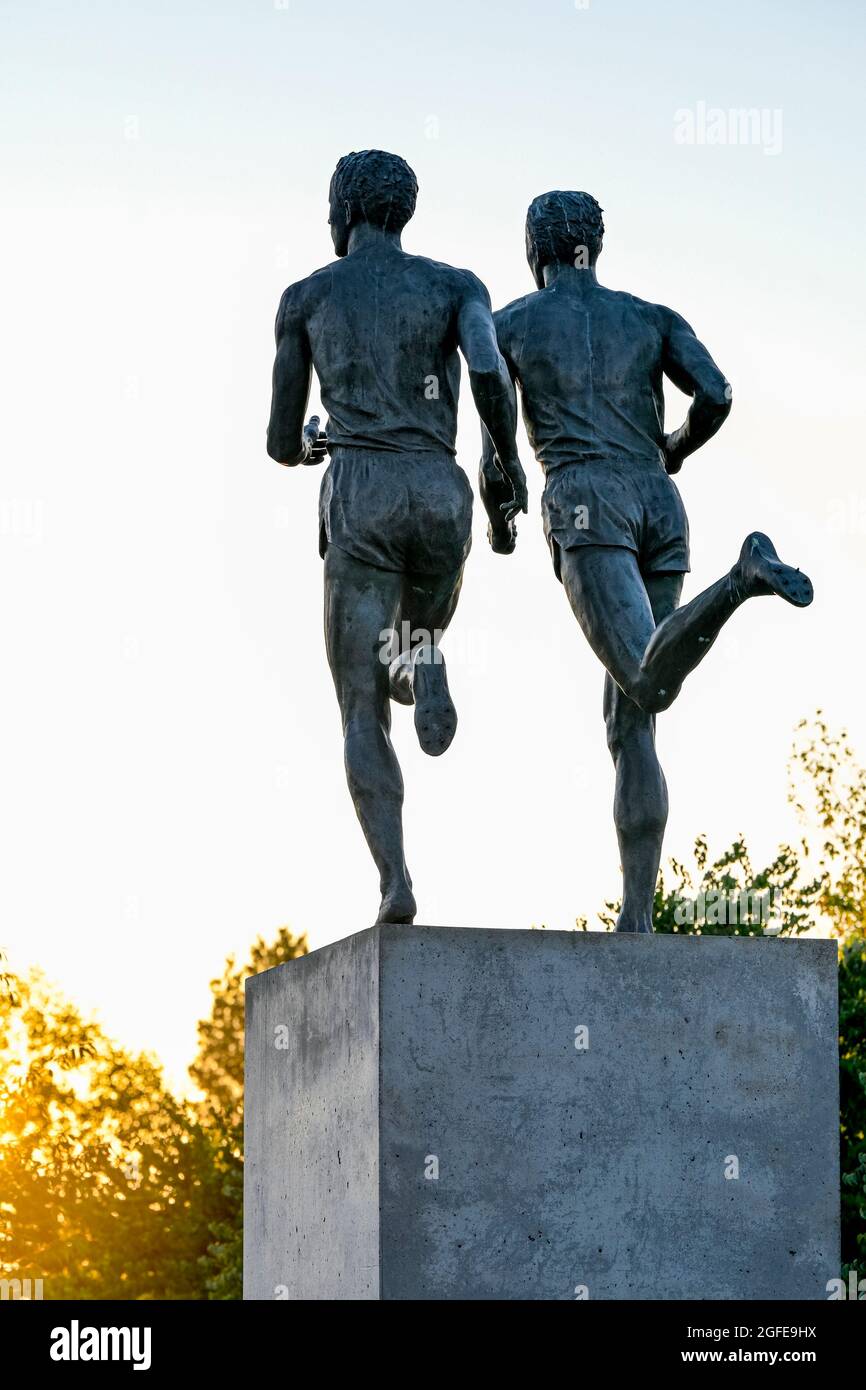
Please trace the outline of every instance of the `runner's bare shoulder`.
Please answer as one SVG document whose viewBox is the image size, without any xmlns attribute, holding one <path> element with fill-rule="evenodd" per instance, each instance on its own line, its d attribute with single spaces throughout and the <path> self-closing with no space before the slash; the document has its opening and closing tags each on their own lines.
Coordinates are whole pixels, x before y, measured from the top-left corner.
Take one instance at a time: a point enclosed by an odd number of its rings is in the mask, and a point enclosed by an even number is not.
<svg viewBox="0 0 866 1390">
<path fill-rule="evenodd" d="M 338 260 L 313 272 L 308 276 L 288 286 L 283 293 L 278 310 L 276 324 L 278 336 L 282 324 L 290 320 L 304 321 L 315 307 L 332 292 L 334 275 L 340 264 Z"/>
<path fill-rule="evenodd" d="M 532 302 L 538 300 L 542 292 L 537 291 L 516 299 L 494 313 L 493 317 L 500 349 L 510 360 L 514 361 L 525 336 L 527 316 Z"/>
<path fill-rule="evenodd" d="M 456 310 L 468 299 L 479 299 L 490 307 L 490 299 L 486 288 L 481 280 L 470 270 L 457 267 L 422 256 L 413 256 L 412 259 L 420 274 L 451 300 Z"/>
<path fill-rule="evenodd" d="M 608 290 L 608 294 L 620 301 L 627 302 L 641 317 L 664 337 L 672 327 L 680 325 L 689 328 L 681 316 L 667 306 L 646 301 L 635 295 L 626 291 Z"/>
</svg>

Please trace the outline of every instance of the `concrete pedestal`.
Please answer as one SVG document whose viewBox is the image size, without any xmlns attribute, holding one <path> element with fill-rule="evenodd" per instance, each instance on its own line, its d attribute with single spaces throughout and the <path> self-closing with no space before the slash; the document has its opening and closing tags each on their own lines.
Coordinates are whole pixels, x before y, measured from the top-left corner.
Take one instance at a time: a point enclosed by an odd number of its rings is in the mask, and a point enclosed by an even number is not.
<svg viewBox="0 0 866 1390">
<path fill-rule="evenodd" d="M 839 1266 L 836 946 L 826 941 L 377 926 L 250 979 L 246 987 L 246 1088 L 245 1297 L 249 1299 L 822 1299 Z"/>
</svg>

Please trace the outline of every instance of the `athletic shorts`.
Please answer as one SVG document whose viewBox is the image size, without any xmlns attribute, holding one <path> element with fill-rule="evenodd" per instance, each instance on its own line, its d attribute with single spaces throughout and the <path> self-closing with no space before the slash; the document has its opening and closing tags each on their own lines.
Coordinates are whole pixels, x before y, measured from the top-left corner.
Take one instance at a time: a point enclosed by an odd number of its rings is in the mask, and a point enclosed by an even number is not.
<svg viewBox="0 0 866 1390">
<path fill-rule="evenodd" d="M 400 572 L 439 575 L 452 574 L 461 568 L 470 550 L 473 495 L 467 477 L 450 454 L 394 452 L 341 447 L 335 448 L 321 484 L 319 503 L 321 556 L 330 544 L 375 567 Z"/>
<path fill-rule="evenodd" d="M 557 577 L 561 579 L 560 551 L 588 545 L 623 547 L 636 553 L 641 573 L 689 572 L 689 537 L 688 524 L 680 493 L 660 462 L 590 461 L 559 466 L 548 471 L 542 501 L 543 522 Z"/>
</svg>

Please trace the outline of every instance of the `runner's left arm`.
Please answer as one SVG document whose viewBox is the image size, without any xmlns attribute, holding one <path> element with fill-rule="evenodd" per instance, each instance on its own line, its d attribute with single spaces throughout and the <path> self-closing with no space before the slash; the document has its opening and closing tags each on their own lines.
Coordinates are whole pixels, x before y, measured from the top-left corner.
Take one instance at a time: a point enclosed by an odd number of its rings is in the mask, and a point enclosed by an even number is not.
<svg viewBox="0 0 866 1390">
<path fill-rule="evenodd" d="M 525 475 L 517 453 L 516 436 L 517 411 L 515 389 L 507 366 L 499 348 L 488 295 L 480 281 L 466 273 L 467 287 L 458 312 L 457 329 L 458 341 L 469 368 L 470 385 L 475 403 L 499 465 L 499 471 L 507 478 L 512 490 L 511 501 L 504 504 L 503 511 L 509 519 L 518 512 L 529 510 Z"/>
<path fill-rule="evenodd" d="M 498 458 L 494 444 L 486 426 L 482 423 L 482 452 L 479 470 L 479 493 L 489 521 L 488 540 L 495 553 L 510 554 L 515 550 L 517 536 L 516 519 L 517 512 L 512 485 Z M 499 318 L 494 315 L 499 348 L 508 369 L 512 391 L 515 395 L 515 416 L 516 412 L 516 397 L 515 370 L 509 358 L 503 339 Z"/>
<path fill-rule="evenodd" d="M 677 430 L 665 436 L 666 469 L 669 474 L 678 472 L 684 459 L 708 441 L 723 424 L 731 409 L 731 389 L 728 382 L 690 326 L 681 316 L 670 310 L 664 309 L 665 322 L 664 326 L 663 371 L 681 391 L 693 398 L 686 420 Z"/>
</svg>

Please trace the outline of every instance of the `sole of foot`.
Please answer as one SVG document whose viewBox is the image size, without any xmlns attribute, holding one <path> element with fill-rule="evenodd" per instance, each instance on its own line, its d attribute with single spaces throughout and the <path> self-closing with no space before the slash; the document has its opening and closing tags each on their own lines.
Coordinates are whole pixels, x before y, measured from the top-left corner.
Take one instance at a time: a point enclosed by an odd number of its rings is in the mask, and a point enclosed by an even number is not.
<svg viewBox="0 0 866 1390">
<path fill-rule="evenodd" d="M 383 896 L 376 924 L 411 925 L 414 920 L 417 910 L 415 899 L 410 889 L 405 886 Z"/>
<path fill-rule="evenodd" d="M 445 665 L 440 653 L 437 660 L 417 661 L 414 668 L 413 683 L 415 713 L 414 720 L 417 735 L 422 750 L 430 756 L 439 756 L 447 750 L 455 735 L 457 724 L 457 713 L 449 692 Z"/>
<path fill-rule="evenodd" d="M 770 539 L 762 533 L 751 533 L 745 540 L 741 551 L 738 567 L 745 590 L 751 595 L 775 594 L 797 607 L 805 607 L 812 603 L 814 595 L 812 583 L 805 574 L 781 561 Z"/>
</svg>

